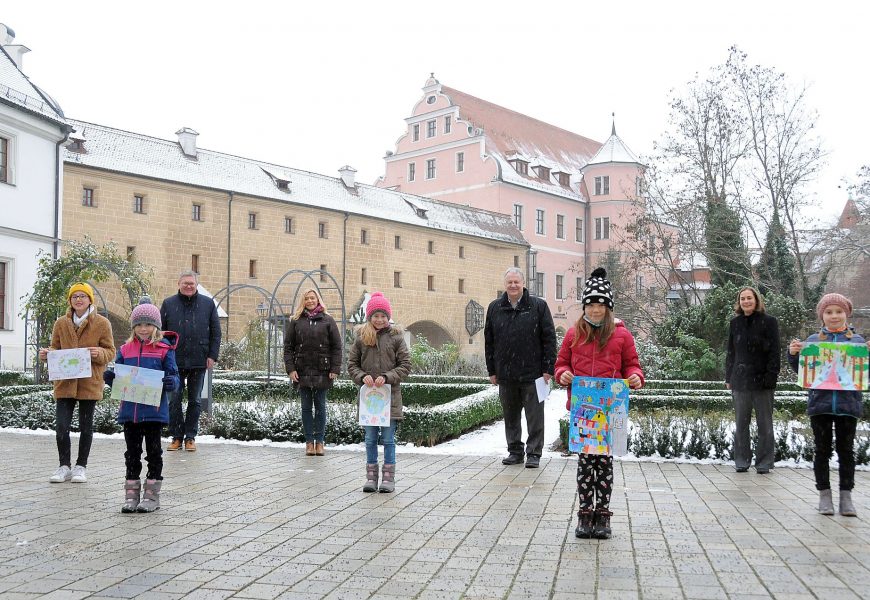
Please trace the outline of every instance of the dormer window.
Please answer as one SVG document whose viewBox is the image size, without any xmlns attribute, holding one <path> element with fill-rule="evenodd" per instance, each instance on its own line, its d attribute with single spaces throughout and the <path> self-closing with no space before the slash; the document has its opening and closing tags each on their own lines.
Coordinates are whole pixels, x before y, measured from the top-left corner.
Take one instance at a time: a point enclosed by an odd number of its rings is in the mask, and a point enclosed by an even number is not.
<svg viewBox="0 0 870 600">
<path fill-rule="evenodd" d="M 519 159 L 515 159 L 510 162 L 518 174 L 524 175 L 528 175 L 528 170 L 529 162 Z"/>
<path fill-rule="evenodd" d="M 570 174 L 565 172 L 557 172 L 558 181 L 560 185 L 566 187 L 570 187 Z"/>
<path fill-rule="evenodd" d="M 263 168 L 263 171 L 270 177 L 277 188 L 282 191 L 290 192 L 291 177 L 290 174 L 276 168 L 270 168 L 270 170 Z"/>
<path fill-rule="evenodd" d="M 535 168 L 538 178 L 544 181 L 550 181 L 550 168 L 540 165 Z"/>
</svg>

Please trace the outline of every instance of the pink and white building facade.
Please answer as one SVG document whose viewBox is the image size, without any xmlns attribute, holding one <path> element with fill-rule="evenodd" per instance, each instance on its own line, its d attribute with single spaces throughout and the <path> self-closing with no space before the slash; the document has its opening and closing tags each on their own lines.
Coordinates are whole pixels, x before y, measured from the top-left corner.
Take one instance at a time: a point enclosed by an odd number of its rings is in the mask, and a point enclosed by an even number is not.
<svg viewBox="0 0 870 600">
<path fill-rule="evenodd" d="M 406 118 L 407 130 L 396 142 L 396 151 L 385 156 L 386 170 L 376 185 L 513 216 L 517 226 L 532 247 L 524 264 L 513 265 L 525 269 L 529 291 L 547 300 L 558 327 L 567 328 L 580 316 L 577 296 L 588 273 L 602 262 L 604 253 L 612 247 L 619 249 L 619 226 L 632 213 L 638 199 L 644 167 L 613 130 L 604 144 L 447 87 L 432 76 L 428 79 L 410 117 Z"/>
</svg>

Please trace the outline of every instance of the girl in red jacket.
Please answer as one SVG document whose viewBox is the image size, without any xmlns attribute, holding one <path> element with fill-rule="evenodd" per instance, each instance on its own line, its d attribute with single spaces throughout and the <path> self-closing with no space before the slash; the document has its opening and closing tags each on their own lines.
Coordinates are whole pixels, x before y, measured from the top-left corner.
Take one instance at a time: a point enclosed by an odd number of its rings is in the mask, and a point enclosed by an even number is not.
<svg viewBox="0 0 870 600">
<path fill-rule="evenodd" d="M 633 390 L 643 387 L 644 380 L 633 337 L 621 321 L 613 317 L 613 293 L 604 268 L 596 268 L 586 282 L 582 297 L 583 314 L 565 336 L 555 364 L 555 378 L 562 385 L 568 387 L 569 400 L 566 407 L 570 410 L 570 389 L 574 376 L 626 379 Z M 577 479 L 579 502 L 579 523 L 574 535 L 579 538 L 609 539 L 611 535 L 609 503 L 613 484 L 613 456 L 579 453 Z"/>
</svg>

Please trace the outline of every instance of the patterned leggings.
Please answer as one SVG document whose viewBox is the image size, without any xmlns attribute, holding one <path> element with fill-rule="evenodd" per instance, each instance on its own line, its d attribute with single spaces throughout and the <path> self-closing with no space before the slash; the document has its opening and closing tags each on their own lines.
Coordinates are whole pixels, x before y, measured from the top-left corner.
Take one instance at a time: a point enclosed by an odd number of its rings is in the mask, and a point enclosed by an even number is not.
<svg viewBox="0 0 870 600">
<path fill-rule="evenodd" d="M 607 510 L 609 506 L 613 482 L 613 457 L 606 455 L 596 455 L 581 453 L 578 456 L 577 483 L 580 510 L 597 508 Z"/>
</svg>

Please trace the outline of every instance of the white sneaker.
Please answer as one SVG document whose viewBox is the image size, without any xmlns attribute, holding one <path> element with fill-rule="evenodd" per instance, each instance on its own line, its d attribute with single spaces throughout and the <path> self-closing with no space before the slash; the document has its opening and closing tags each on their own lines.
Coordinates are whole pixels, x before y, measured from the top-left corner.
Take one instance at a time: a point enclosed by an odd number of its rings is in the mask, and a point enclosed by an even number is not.
<svg viewBox="0 0 870 600">
<path fill-rule="evenodd" d="M 69 467 L 64 465 L 59 467 L 50 478 L 49 481 L 52 483 L 60 483 L 70 481 L 72 473 Z"/>
<path fill-rule="evenodd" d="M 71 474 L 71 479 L 70 479 L 72 483 L 82 483 L 87 482 L 86 467 L 77 465 L 72 468 Z"/>
</svg>

